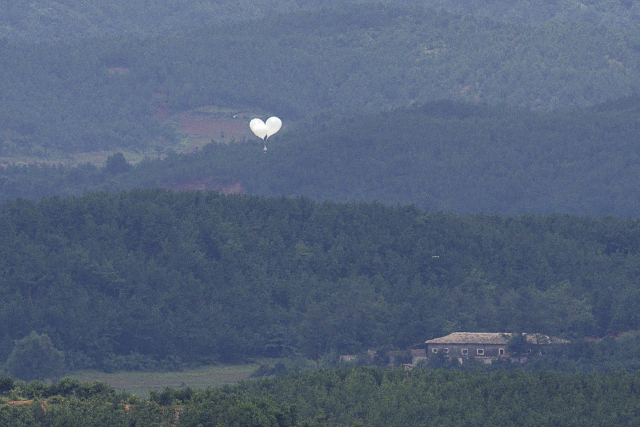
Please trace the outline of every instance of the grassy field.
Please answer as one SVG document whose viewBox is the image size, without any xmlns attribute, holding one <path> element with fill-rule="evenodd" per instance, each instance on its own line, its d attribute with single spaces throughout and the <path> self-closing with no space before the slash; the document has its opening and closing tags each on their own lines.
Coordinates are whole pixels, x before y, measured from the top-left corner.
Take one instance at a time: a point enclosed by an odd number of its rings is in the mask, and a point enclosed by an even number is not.
<svg viewBox="0 0 640 427">
<path fill-rule="evenodd" d="M 258 364 L 246 364 L 242 365 L 220 365 L 200 367 L 196 369 L 177 372 L 161 372 L 157 373 L 135 372 L 119 372 L 110 374 L 94 371 L 79 371 L 67 376 L 83 382 L 99 381 L 104 382 L 116 388 L 118 392 L 125 391 L 147 398 L 150 390 L 160 390 L 166 387 L 176 388 L 189 387 L 196 389 L 220 386 L 226 384 L 232 384 L 247 378 L 258 368 Z"/>
</svg>

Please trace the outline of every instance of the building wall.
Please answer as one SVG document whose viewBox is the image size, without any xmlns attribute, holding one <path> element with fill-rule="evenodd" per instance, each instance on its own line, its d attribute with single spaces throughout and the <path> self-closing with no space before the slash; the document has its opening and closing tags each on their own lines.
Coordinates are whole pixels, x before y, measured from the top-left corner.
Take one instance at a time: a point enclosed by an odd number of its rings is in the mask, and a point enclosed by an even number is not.
<svg viewBox="0 0 640 427">
<path fill-rule="evenodd" d="M 410 353 L 412 357 L 412 364 L 415 365 L 419 362 L 422 361 L 426 361 L 427 357 L 426 349 L 422 348 L 418 349 L 414 349 L 410 350 Z"/>
<path fill-rule="evenodd" d="M 467 357 L 490 358 L 507 357 L 507 352 L 506 345 L 492 344 L 427 344 L 427 356 L 432 356 L 439 352 L 443 352 L 451 357 Z"/>
</svg>

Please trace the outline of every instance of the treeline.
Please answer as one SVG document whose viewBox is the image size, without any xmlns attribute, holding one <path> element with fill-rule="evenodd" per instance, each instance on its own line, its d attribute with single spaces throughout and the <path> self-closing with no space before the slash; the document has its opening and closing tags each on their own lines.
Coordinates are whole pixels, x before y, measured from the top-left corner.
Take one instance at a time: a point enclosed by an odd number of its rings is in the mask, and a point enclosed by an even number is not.
<svg viewBox="0 0 640 427">
<path fill-rule="evenodd" d="M 35 400 L 29 404 L 0 404 L 0 420 L 6 426 L 37 425 L 44 427 L 63 425 L 73 427 L 84 425 L 113 427 L 137 425 L 150 426 L 203 427 L 229 425 L 244 427 L 259 425 L 272 427 L 317 426 L 417 426 L 428 425 L 451 426 L 463 425 L 486 426 L 598 426 L 602 425 L 635 426 L 639 423 L 640 402 L 637 396 L 640 391 L 640 377 L 638 373 L 593 374 L 585 375 L 578 374 L 502 372 L 488 374 L 480 372 L 383 370 L 372 368 L 328 370 L 285 376 L 216 389 L 196 391 L 191 389 L 166 389 L 161 392 L 152 392 L 148 401 L 123 393 L 118 393 L 101 383 L 86 385 L 66 379 L 49 387 L 40 383 L 11 384 L 5 394 L 9 396 L 27 395 Z"/>
<path fill-rule="evenodd" d="M 637 372 L 600 375 L 565 374 L 545 372 L 527 374 L 521 371 L 488 373 L 479 372 L 383 370 L 379 369 L 351 369 L 311 372 L 250 383 L 242 383 L 237 389 L 250 396 L 268 396 L 286 404 L 295 405 L 300 420 L 314 420 L 325 425 L 416 426 L 427 425 L 450 426 L 468 425 L 481 426 L 557 426 L 610 425 L 633 426 L 638 420 L 640 377 Z"/>
<path fill-rule="evenodd" d="M 19 383 L 9 378 L 0 378 L 0 424 L 6 427 L 32 426 L 49 427 L 65 426 L 72 427 L 128 427 L 132 426 L 159 427 L 172 426 L 179 427 L 238 426 L 293 427 L 306 424 L 298 424 L 295 409 L 287 405 L 267 399 L 248 397 L 236 392 L 231 393 L 215 390 L 195 391 L 189 388 L 178 390 L 167 389 L 162 393 L 151 391 L 151 398 L 143 401 L 137 396 L 126 393 L 117 393 L 114 388 L 99 382 L 83 383 L 67 378 L 50 385 L 41 382 Z"/>
<path fill-rule="evenodd" d="M 444 101 L 404 108 L 377 114 L 357 114 L 325 121 L 306 121 L 276 135 L 269 143 L 269 152 L 263 153 L 258 143 L 209 144 L 199 153 L 183 154 L 169 153 L 164 160 L 146 160 L 132 167 L 120 154 L 110 157 L 104 169 L 86 164 L 75 167 L 36 165 L 10 165 L 0 171 L 0 200 L 23 198 L 34 199 L 54 195 L 66 196 L 101 190 L 110 192 L 143 187 L 187 188 L 193 183 L 219 190 L 236 185 L 238 191 L 264 196 L 297 196 L 342 202 L 381 202 L 387 204 L 414 204 L 420 208 L 460 213 L 477 212 L 511 214 L 561 212 L 581 215 L 635 217 L 640 210 L 640 149 L 637 143 L 637 124 L 640 119 L 640 97 L 636 95 L 585 109 L 546 112 Z"/>
<path fill-rule="evenodd" d="M 202 192 L 147 190 L 115 194 L 97 193 L 71 198 L 50 198 L 35 202 L 20 199 L 0 206 L 0 360 L 8 360 L 18 341 L 34 332 L 47 335 L 56 350 L 64 352 L 67 368 L 95 367 L 101 369 L 176 367 L 188 364 L 243 361 L 255 356 L 304 356 L 316 361 L 328 354 L 354 354 L 372 347 L 404 348 L 453 331 L 538 332 L 578 339 L 593 335 L 640 329 L 637 308 L 640 303 L 640 225 L 638 220 L 580 217 L 558 214 L 511 217 L 492 215 L 457 216 L 449 213 L 422 211 L 414 207 L 387 207 L 381 204 L 319 204 L 306 199 L 267 199 Z"/>
<path fill-rule="evenodd" d="M 637 91 L 640 86 L 640 39 L 636 30 L 627 32 L 589 24 L 551 25 L 533 27 L 493 22 L 485 19 L 458 16 L 442 11 L 384 6 L 359 5 L 348 7 L 278 15 L 262 20 L 199 28 L 185 34 L 141 38 L 93 39 L 74 42 L 19 44 L 3 41 L 0 46 L 0 100 L 0 130 L 4 136 L 0 154 L 7 156 L 24 153 L 44 157 L 54 152 L 72 152 L 119 148 L 134 151 L 163 141 L 170 144 L 176 137 L 175 130 L 168 125 L 161 126 L 155 116 L 161 100 L 168 100 L 168 107 L 173 113 L 207 105 L 269 111 L 287 121 L 313 117 L 322 122 L 323 117 L 365 111 L 376 112 L 446 98 L 547 109 L 588 106 Z"/>
</svg>

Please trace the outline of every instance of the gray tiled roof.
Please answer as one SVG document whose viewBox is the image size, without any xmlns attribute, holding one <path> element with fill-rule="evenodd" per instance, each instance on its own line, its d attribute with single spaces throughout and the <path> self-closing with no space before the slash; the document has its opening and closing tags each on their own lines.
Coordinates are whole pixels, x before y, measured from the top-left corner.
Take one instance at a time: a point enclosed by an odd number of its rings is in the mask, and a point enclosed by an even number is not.
<svg viewBox="0 0 640 427">
<path fill-rule="evenodd" d="M 487 344 L 506 345 L 514 334 L 510 333 L 481 333 L 459 332 L 455 332 L 446 336 L 425 341 L 426 344 Z M 523 334 L 529 343 L 534 344 L 561 344 L 568 343 L 568 341 L 560 338 L 547 336 L 542 334 Z"/>
</svg>

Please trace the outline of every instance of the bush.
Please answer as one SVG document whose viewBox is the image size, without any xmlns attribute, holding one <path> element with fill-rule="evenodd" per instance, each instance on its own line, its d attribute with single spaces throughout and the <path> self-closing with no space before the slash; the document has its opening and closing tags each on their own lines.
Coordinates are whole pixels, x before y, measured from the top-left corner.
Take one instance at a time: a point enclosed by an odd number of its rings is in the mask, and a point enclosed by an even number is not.
<svg viewBox="0 0 640 427">
<path fill-rule="evenodd" d="M 0 396 L 1 396 L 12 390 L 14 387 L 14 382 L 13 378 L 9 377 L 0 377 Z"/>
<path fill-rule="evenodd" d="M 54 347 L 49 337 L 45 334 L 39 335 L 33 330 L 30 334 L 21 340 L 16 341 L 13 349 L 8 358 L 6 365 L 8 371 L 11 376 L 25 381 L 51 379 L 59 377 L 64 371 L 65 366 L 64 359 L 64 353 Z"/>
</svg>

